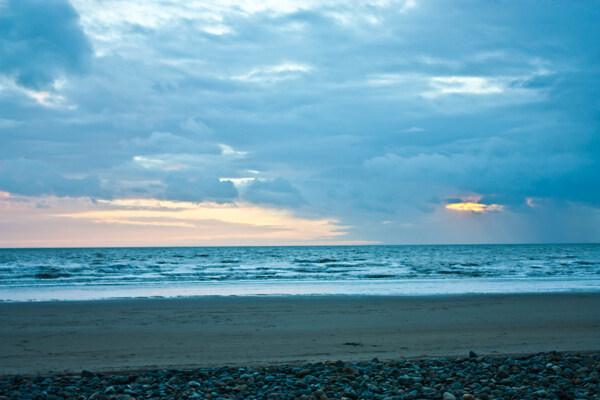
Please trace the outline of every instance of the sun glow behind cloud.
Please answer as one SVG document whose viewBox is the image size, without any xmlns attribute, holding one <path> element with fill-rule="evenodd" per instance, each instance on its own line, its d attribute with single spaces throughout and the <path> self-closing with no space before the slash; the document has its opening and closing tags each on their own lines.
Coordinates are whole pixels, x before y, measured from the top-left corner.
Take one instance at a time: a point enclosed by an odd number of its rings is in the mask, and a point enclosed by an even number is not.
<svg viewBox="0 0 600 400">
<path fill-rule="evenodd" d="M 445 207 L 450 210 L 456 211 L 476 213 L 484 213 L 490 211 L 502 211 L 504 207 L 502 205 L 492 204 L 488 205 L 480 203 L 474 202 L 464 202 L 448 204 Z"/>
</svg>

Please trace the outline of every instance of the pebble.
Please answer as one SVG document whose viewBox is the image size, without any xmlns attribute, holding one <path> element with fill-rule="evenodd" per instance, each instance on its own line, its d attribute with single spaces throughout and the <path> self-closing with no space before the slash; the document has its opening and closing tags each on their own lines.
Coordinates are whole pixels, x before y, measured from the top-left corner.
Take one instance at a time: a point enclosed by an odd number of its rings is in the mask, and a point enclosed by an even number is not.
<svg viewBox="0 0 600 400">
<path fill-rule="evenodd" d="M 234 391 L 239 392 L 244 392 L 248 390 L 248 385 L 244 384 L 240 385 L 239 385 L 234 388 Z"/>
<path fill-rule="evenodd" d="M 306 376 L 312 373 L 310 369 L 301 369 L 297 374 L 297 376 L 301 378 Z"/>
<path fill-rule="evenodd" d="M 277 399 L 286 400 L 297 399 L 312 400 L 337 399 L 398 400 L 402 399 L 469 400 L 496 400 L 579 399 L 583 400 L 600 399 L 600 389 L 598 375 L 600 371 L 600 353 L 581 354 L 552 352 L 510 357 L 469 355 L 468 357 L 415 360 L 373 360 L 369 362 L 349 362 L 337 361 L 300 365 L 283 365 L 260 368 L 199 368 L 192 370 L 153 370 L 131 375 L 103 375 L 85 370 L 78 375 L 0 377 L 0 399 L 78 399 L 101 400 L 184 399 Z"/>
<path fill-rule="evenodd" d="M 95 374 L 87 370 L 83 370 L 81 373 L 81 377 L 86 378 L 91 378 L 95 376 Z"/>
</svg>

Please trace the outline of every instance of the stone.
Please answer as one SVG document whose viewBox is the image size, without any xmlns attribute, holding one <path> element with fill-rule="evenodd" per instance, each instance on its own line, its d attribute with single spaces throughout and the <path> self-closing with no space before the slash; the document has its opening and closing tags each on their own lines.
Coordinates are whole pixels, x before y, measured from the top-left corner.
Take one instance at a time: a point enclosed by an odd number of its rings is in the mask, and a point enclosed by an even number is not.
<svg viewBox="0 0 600 400">
<path fill-rule="evenodd" d="M 357 397 L 356 393 L 354 390 L 350 388 L 346 388 L 343 393 L 344 396 L 350 399 L 356 399 Z"/>
<path fill-rule="evenodd" d="M 239 385 L 234 388 L 234 391 L 239 392 L 244 392 L 248 390 L 248 385 L 244 384 L 240 385 Z"/>
<path fill-rule="evenodd" d="M 139 377 L 136 381 L 136 383 L 144 385 L 148 385 L 153 383 L 153 381 L 151 378 L 147 377 Z"/>
<path fill-rule="evenodd" d="M 302 378 L 310 374 L 311 374 L 311 370 L 307 369 L 301 369 L 296 375 L 297 377 Z"/>
<path fill-rule="evenodd" d="M 115 386 L 107 386 L 104 390 L 104 394 L 112 394 L 116 392 L 115 388 L 113 387 Z"/>
<path fill-rule="evenodd" d="M 95 376 L 95 374 L 90 371 L 86 370 L 83 370 L 81 373 L 81 377 L 84 378 L 91 378 Z"/>
<path fill-rule="evenodd" d="M 359 372 L 356 368 L 349 366 L 345 366 L 342 370 L 343 373 L 348 374 L 356 375 L 360 373 Z"/>
<path fill-rule="evenodd" d="M 596 398 L 600 354 L 578 355 L 571 353 L 540 353 L 513 357 L 493 356 L 470 358 L 443 358 L 408 361 L 325 363 L 308 364 L 298 367 L 281 365 L 264 368 L 213 368 L 190 370 L 153 370 L 137 375 L 106 375 L 90 373 L 79 376 L 64 376 L 0 377 L 0 400 L 16 399 L 31 400 L 62 400 L 70 398 L 97 400 L 131 400 L 135 398 L 162 399 L 188 398 L 192 399 L 261 398 L 320 400 L 335 399 L 397 400 L 437 399 L 441 400 L 548 399 L 559 400 Z"/>
</svg>

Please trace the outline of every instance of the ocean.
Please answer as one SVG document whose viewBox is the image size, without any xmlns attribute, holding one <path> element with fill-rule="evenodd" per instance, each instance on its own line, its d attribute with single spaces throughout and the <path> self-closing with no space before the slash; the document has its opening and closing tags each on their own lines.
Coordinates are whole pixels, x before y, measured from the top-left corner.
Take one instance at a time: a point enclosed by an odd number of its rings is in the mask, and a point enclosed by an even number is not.
<svg viewBox="0 0 600 400">
<path fill-rule="evenodd" d="M 492 293 L 600 292 L 600 244 L 552 244 L 548 245 L 466 245 L 245 247 L 98 248 L 14 249 L 0 249 L 0 301 L 90 300 L 95 299 L 153 297 L 256 295 L 433 295 Z"/>
</svg>

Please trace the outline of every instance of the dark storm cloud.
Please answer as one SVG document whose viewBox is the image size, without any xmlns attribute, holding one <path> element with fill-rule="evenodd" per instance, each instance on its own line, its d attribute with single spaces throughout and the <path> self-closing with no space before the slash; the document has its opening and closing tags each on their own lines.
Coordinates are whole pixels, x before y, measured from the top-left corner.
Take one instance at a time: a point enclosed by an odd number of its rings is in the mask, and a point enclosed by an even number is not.
<svg viewBox="0 0 600 400">
<path fill-rule="evenodd" d="M 91 47 L 79 24 L 79 16 L 69 2 L 65 0 L 9 0 L 0 4 L 0 72 L 14 77 L 20 85 L 30 88 L 39 89 L 43 88 L 64 74 L 77 73 L 83 72 L 88 65 L 91 54 Z"/>
</svg>

